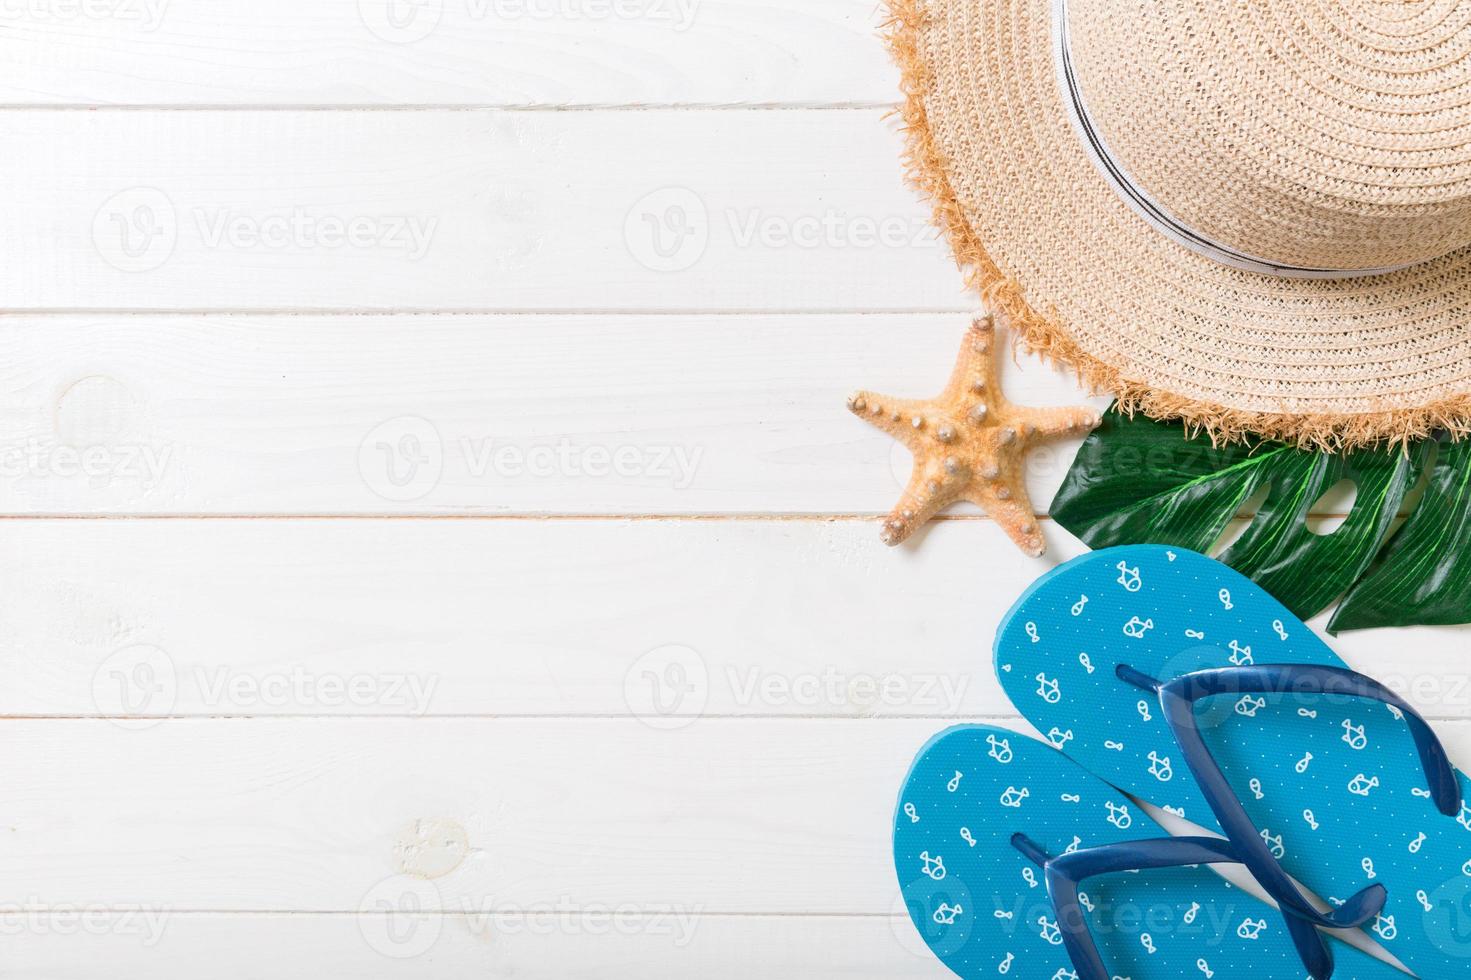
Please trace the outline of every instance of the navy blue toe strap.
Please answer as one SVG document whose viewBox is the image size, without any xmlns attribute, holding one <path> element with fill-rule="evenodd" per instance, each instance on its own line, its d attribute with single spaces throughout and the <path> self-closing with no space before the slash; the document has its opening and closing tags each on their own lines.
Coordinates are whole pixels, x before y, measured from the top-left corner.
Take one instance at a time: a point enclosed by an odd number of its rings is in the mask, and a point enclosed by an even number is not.
<svg viewBox="0 0 1471 980">
<path fill-rule="evenodd" d="M 1225 777 L 1201 735 L 1194 710 L 1196 701 L 1218 695 L 1285 695 L 1365 698 L 1389 705 L 1407 723 L 1415 742 L 1436 808 L 1448 816 L 1461 812 L 1461 786 L 1443 746 L 1428 724 L 1405 700 L 1369 677 L 1347 669 L 1319 665 L 1281 664 L 1240 666 L 1195 672 L 1161 682 L 1123 664 L 1116 669 L 1120 679 L 1157 694 L 1164 714 L 1203 795 L 1243 863 L 1273 899 L 1291 914 L 1323 928 L 1358 928 L 1381 912 L 1388 892 L 1379 884 L 1366 888 L 1336 910 L 1325 913 L 1315 907 L 1283 869 Z"/>
<path fill-rule="evenodd" d="M 1182 837 L 1138 841 L 1079 850 L 1053 858 L 1023 834 L 1015 834 L 1011 840 L 1014 847 L 1043 869 L 1047 890 L 1064 944 L 1079 980 L 1111 980 L 1112 976 L 1101 956 L 1084 915 L 1080 886 L 1087 879 L 1104 874 L 1152 869 L 1243 862 L 1231 841 L 1204 837 Z M 1291 915 L 1284 915 L 1288 931 L 1312 980 L 1330 980 L 1335 966 L 1332 953 L 1322 936 L 1310 923 Z"/>
</svg>

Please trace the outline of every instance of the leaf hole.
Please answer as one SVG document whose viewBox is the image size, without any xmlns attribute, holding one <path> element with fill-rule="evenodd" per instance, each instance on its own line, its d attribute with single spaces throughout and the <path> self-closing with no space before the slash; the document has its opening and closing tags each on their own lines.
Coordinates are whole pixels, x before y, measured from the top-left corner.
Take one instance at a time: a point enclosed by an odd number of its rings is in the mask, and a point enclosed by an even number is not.
<svg viewBox="0 0 1471 980">
<path fill-rule="evenodd" d="M 1236 517 L 1229 521 L 1209 553 L 1214 556 L 1218 556 L 1236 542 L 1246 531 L 1254 521 L 1256 515 L 1271 493 L 1271 483 L 1265 482 L 1258 486 L 1238 510 Z"/>
<path fill-rule="evenodd" d="M 1310 508 L 1305 523 L 1309 531 L 1320 536 L 1328 536 L 1337 531 L 1345 522 L 1355 503 L 1358 490 L 1357 484 L 1352 479 L 1344 478 L 1327 489 L 1314 503 Z"/>
<path fill-rule="evenodd" d="M 1415 481 L 1403 497 L 1398 514 L 1394 518 L 1385 537 L 1385 542 L 1394 537 L 1412 512 L 1419 506 L 1429 486 L 1441 448 L 1440 443 L 1432 443 L 1425 454 L 1425 464 L 1420 470 Z"/>
</svg>

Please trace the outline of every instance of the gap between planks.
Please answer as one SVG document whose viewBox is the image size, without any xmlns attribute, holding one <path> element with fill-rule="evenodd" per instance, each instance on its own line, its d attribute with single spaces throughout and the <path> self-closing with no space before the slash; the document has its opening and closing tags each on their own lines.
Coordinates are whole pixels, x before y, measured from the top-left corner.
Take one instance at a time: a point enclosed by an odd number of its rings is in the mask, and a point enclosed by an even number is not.
<svg viewBox="0 0 1471 980">
<path fill-rule="evenodd" d="M 419 917 L 462 918 L 483 915 L 522 915 L 528 918 L 557 916 L 563 913 L 555 910 L 540 913 L 512 905 L 486 912 L 436 909 L 424 909 L 409 913 L 402 910 L 344 909 L 300 910 L 292 909 L 164 908 L 171 917 L 235 916 L 240 917 L 265 917 L 280 916 L 358 919 L 364 917 Z M 750 920 L 773 919 L 906 921 L 909 917 L 906 912 L 810 912 L 788 911 L 753 912 L 709 910 L 682 912 L 691 919 L 741 919 Z M 135 911 L 137 906 L 97 904 L 89 904 L 86 910 L 104 913 L 123 913 Z M 5 916 L 53 908 L 45 905 L 10 906 L 0 913 L 0 922 Z M 668 912 L 670 907 L 652 904 L 637 911 L 636 916 Z M 572 910 L 570 915 L 603 915 L 608 913 L 598 908 Z"/>
<path fill-rule="evenodd" d="M 136 724 L 142 719 L 150 726 L 163 723 L 303 720 L 366 721 L 406 720 L 523 722 L 528 721 L 581 721 L 644 722 L 634 714 L 609 712 L 587 713 L 448 713 L 444 714 L 398 713 L 292 713 L 230 714 L 202 713 L 137 716 L 97 714 L 0 714 L 0 722 L 94 722 L 103 721 Z M 1019 716 L 973 716 L 917 713 L 905 714 L 891 712 L 880 715 L 854 715 L 772 713 L 768 714 L 709 713 L 689 717 L 691 724 L 716 721 L 735 722 L 795 721 L 832 722 L 900 721 L 905 722 L 932 721 L 955 725 L 983 724 L 1010 727 L 1029 724 Z M 678 720 L 682 716 L 667 716 Z"/>
<path fill-rule="evenodd" d="M 240 514 L 196 513 L 154 514 L 96 513 L 0 514 L 0 521 L 42 521 L 65 520 L 101 521 L 434 521 L 606 523 L 636 522 L 643 523 L 880 523 L 888 514 L 763 513 L 651 514 L 558 513 L 470 514 L 383 513 L 339 514 L 289 513 L 275 514 Z M 985 514 L 941 514 L 933 518 L 933 522 L 991 522 Z M 1314 518 L 1347 518 L 1347 511 L 1311 511 L 1308 516 Z M 1046 514 L 1033 514 L 1038 521 L 1052 522 L 1053 518 Z M 1255 518 L 1254 514 L 1236 516 L 1233 520 Z"/>
<path fill-rule="evenodd" d="M 0 103 L 0 112 L 129 112 L 152 111 L 190 112 L 369 112 L 373 113 L 446 112 L 578 113 L 585 112 L 764 112 L 787 111 L 857 112 L 898 111 L 900 104 L 896 101 L 803 102 L 802 101 L 757 103 L 579 103 L 574 105 L 485 103 L 473 104 L 449 103 L 350 104 L 272 103 L 247 104 L 225 103 L 77 103 L 59 104 L 37 103 Z"/>
<path fill-rule="evenodd" d="M 0 319 L 86 316 L 163 318 L 216 317 L 243 318 L 296 317 L 369 317 L 388 318 L 409 316 L 526 318 L 531 317 L 786 317 L 974 316 L 977 310 L 974 303 L 952 306 L 939 306 L 796 308 L 699 307 L 519 308 L 510 307 L 452 308 L 396 306 L 366 307 L 272 307 L 252 308 L 205 307 L 139 308 L 121 309 L 101 307 L 7 307 L 0 310 Z"/>
</svg>

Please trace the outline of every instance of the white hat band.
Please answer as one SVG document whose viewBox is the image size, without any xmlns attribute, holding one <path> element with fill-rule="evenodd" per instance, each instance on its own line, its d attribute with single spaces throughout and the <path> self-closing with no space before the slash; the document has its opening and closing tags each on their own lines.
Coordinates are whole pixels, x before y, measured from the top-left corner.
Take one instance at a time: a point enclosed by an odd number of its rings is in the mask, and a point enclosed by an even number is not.
<svg viewBox="0 0 1471 980">
<path fill-rule="evenodd" d="M 1344 279 L 1377 276 L 1401 271 L 1419 263 L 1409 263 L 1387 267 L 1351 270 L 1310 268 L 1279 264 L 1228 246 L 1188 226 L 1136 182 L 1110 151 L 1106 142 L 1091 118 L 1074 70 L 1071 32 L 1069 25 L 1068 0 L 1054 0 L 1053 35 L 1056 67 L 1064 104 L 1074 128 L 1081 138 L 1088 156 L 1125 203 L 1155 229 L 1186 248 L 1215 261 L 1240 270 L 1279 277 L 1302 279 Z"/>
</svg>

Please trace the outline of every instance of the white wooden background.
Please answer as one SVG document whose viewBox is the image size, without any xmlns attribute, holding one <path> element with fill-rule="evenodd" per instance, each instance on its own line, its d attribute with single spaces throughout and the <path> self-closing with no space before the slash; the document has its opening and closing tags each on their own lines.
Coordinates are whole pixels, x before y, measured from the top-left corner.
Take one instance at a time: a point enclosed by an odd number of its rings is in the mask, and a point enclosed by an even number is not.
<svg viewBox="0 0 1471 980">
<path fill-rule="evenodd" d="M 900 173 L 894 85 L 872 0 L 8 0 L 0 5 L 0 283 L 0 555 L 0 973 L 28 978 L 603 977 L 942 977 L 904 919 L 888 862 L 889 819 L 898 783 L 918 745 L 949 723 L 1011 714 L 987 667 L 998 616 L 1046 563 L 1023 559 L 986 520 L 964 511 L 896 552 L 879 544 L 877 522 L 906 475 L 906 456 L 842 410 L 853 386 L 925 396 L 941 385 L 973 305 Z M 1346 637 L 1345 656 L 1408 690 L 1471 763 L 1471 695 L 1461 630 Z M 1066 404 L 1081 396 L 1063 376 L 1025 358 L 1007 384 L 1020 401 Z M 1033 457 L 1033 494 L 1044 507 L 1072 455 L 1068 445 Z M 1055 562 L 1081 550 L 1045 524 Z"/>
</svg>

